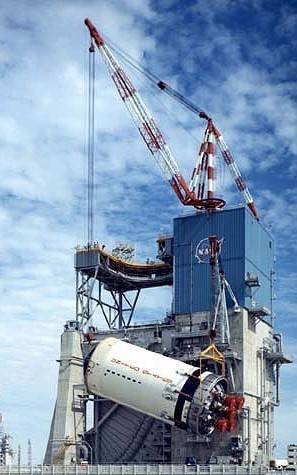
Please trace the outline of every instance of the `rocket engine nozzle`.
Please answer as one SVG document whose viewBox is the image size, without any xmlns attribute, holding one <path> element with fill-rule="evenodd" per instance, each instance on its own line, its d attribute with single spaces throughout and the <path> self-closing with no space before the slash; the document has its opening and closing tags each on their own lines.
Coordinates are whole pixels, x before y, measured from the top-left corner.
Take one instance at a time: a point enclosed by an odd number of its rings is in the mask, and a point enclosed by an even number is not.
<svg viewBox="0 0 297 475">
<path fill-rule="evenodd" d="M 224 401 L 224 405 L 223 416 L 218 418 L 215 424 L 215 428 L 220 432 L 231 432 L 236 429 L 237 425 L 238 416 L 243 407 L 244 403 L 244 397 L 240 395 L 227 395 Z"/>
</svg>

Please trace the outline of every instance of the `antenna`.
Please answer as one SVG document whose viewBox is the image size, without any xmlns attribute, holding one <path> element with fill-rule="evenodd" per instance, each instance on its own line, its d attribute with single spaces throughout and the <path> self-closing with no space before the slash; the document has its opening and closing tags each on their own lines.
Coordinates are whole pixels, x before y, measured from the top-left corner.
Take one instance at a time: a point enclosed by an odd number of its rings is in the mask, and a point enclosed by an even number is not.
<svg viewBox="0 0 297 475">
<path fill-rule="evenodd" d="M 28 439 L 27 444 L 27 463 L 28 467 L 32 467 L 32 446 L 31 441 L 32 440 Z"/>
<path fill-rule="evenodd" d="M 17 456 L 17 460 L 19 473 L 20 473 L 21 461 L 21 446 L 19 443 L 18 447 Z"/>
</svg>

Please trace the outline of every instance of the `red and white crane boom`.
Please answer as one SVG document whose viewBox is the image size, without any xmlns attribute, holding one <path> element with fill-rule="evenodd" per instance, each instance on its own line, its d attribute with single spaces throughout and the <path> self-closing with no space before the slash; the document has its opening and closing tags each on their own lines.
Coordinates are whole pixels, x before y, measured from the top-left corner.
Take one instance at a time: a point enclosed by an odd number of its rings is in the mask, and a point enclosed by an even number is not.
<svg viewBox="0 0 297 475">
<path fill-rule="evenodd" d="M 106 44 L 104 40 L 90 20 L 86 18 L 85 23 L 107 66 L 109 72 L 125 105 L 148 148 L 156 160 L 165 177 L 169 182 L 180 200 L 182 204 L 194 206 L 199 203 L 194 193 L 190 192 L 188 185 L 180 172 L 177 164 L 164 137 L 155 121 L 145 105 L 136 89 L 119 64 Z"/>
<path fill-rule="evenodd" d="M 159 127 L 144 103 L 131 81 L 123 70 L 102 36 L 89 19 L 85 19 L 85 23 L 106 64 L 111 77 L 124 103 L 149 150 L 154 157 L 164 176 L 169 182 L 182 204 L 192 206 L 198 209 L 213 210 L 225 206 L 224 200 L 215 197 L 214 189 L 215 181 L 215 145 L 216 143 L 232 175 L 238 189 L 243 195 L 247 205 L 258 221 L 259 217 L 252 197 L 241 175 L 238 167 L 220 132 L 215 126 L 212 120 L 208 115 L 179 93 L 162 81 L 157 82 L 158 87 L 177 100 L 187 108 L 196 113 L 202 118 L 208 120 L 203 142 L 200 149 L 196 165 L 193 171 L 189 185 L 181 174 L 176 161 Z"/>
</svg>

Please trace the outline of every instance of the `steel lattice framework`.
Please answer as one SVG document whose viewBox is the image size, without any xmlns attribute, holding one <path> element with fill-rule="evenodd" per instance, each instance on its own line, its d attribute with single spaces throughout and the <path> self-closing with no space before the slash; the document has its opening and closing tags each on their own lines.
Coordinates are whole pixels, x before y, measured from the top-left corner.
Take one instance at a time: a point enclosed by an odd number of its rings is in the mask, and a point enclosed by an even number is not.
<svg viewBox="0 0 297 475">
<path fill-rule="evenodd" d="M 131 323 L 140 292 L 140 289 L 128 291 L 120 290 L 106 289 L 103 281 L 98 276 L 99 267 L 94 268 L 94 276 L 81 271 L 76 270 L 76 319 L 82 328 L 88 326 L 95 315 L 99 315 L 103 317 L 109 329 L 122 328 L 128 328 Z"/>
</svg>

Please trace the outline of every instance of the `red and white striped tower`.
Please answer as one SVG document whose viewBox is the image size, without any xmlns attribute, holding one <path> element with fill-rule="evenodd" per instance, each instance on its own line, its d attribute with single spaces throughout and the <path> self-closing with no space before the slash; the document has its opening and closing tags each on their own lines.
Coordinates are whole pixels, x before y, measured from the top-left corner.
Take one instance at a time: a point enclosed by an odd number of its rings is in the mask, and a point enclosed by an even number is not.
<svg viewBox="0 0 297 475">
<path fill-rule="evenodd" d="M 198 204 L 197 208 L 211 211 L 215 209 L 222 208 L 225 204 L 224 200 L 215 197 L 215 182 L 216 178 L 215 167 L 215 148 L 216 138 L 213 129 L 213 124 L 209 119 L 205 132 L 203 141 L 201 145 L 197 161 L 192 174 L 189 187 L 190 191 L 195 193 L 198 201 Z"/>
<path fill-rule="evenodd" d="M 206 172 L 206 163 L 205 154 L 208 137 L 209 132 L 207 127 L 205 131 L 204 138 L 200 148 L 198 156 L 197 161 L 193 170 L 189 186 L 190 191 L 194 193 L 199 200 L 203 196 L 204 184 L 204 176 Z"/>
<path fill-rule="evenodd" d="M 209 200 L 213 200 L 214 196 L 215 186 L 215 154 L 214 156 L 215 150 L 215 139 L 214 135 L 212 131 L 210 131 L 208 138 L 206 155 L 207 153 L 207 178 L 208 184 L 207 199 Z"/>
</svg>

